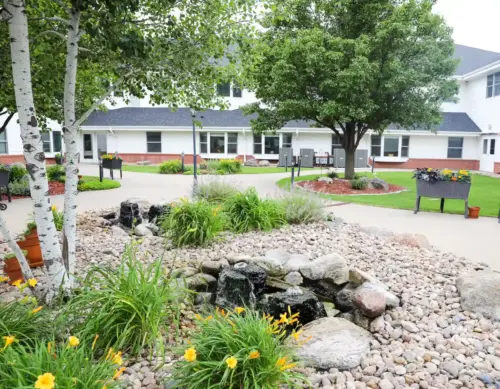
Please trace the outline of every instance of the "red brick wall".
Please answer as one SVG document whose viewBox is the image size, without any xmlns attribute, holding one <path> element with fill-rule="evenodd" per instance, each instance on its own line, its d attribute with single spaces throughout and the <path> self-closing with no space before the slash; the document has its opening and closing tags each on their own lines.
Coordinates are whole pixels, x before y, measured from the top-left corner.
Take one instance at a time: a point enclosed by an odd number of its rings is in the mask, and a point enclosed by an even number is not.
<svg viewBox="0 0 500 389">
<path fill-rule="evenodd" d="M 412 158 L 405 162 L 378 162 L 375 159 L 375 168 L 407 169 L 412 169 L 428 167 L 442 169 L 446 168 L 453 169 L 479 170 L 480 166 L 479 160 L 471 160 L 449 159 L 422 159 Z M 371 158 L 370 161 L 371 164 Z"/>
<path fill-rule="evenodd" d="M 181 160 L 181 154 L 127 154 L 119 153 L 119 156 L 122 157 L 123 161 L 129 163 L 134 163 L 142 161 L 148 161 L 154 164 L 158 164 L 164 161 L 171 160 Z M 193 155 L 185 154 L 184 159 L 186 164 L 192 164 L 194 161 Z M 198 163 L 203 159 L 198 155 L 197 158 Z"/>
<path fill-rule="evenodd" d="M 500 163 L 496 162 L 494 164 L 494 173 L 500 174 Z"/>
<path fill-rule="evenodd" d="M 16 162 L 26 163 L 25 162 L 24 155 L 0 155 L 0 163 L 5 164 L 10 164 Z M 47 164 L 55 164 L 55 159 L 53 158 L 47 158 L 46 161 Z"/>
</svg>

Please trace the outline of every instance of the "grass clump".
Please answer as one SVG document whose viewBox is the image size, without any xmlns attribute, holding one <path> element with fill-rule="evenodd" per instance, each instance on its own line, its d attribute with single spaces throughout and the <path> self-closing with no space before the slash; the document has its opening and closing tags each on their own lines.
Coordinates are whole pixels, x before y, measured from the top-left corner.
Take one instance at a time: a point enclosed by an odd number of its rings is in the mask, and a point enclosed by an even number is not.
<svg viewBox="0 0 500 389">
<path fill-rule="evenodd" d="M 286 195 L 279 201 L 284 210 L 285 220 L 290 224 L 302 224 L 318 222 L 325 219 L 324 204 L 322 200 L 317 196 L 300 194 L 300 193 L 295 192 Z"/>
<path fill-rule="evenodd" d="M 359 178 L 360 179 L 355 179 L 351 181 L 351 185 L 352 189 L 357 190 L 364 190 L 368 187 L 369 181 L 370 180 L 366 180 Z"/>
<path fill-rule="evenodd" d="M 228 198 L 224 204 L 224 211 L 227 216 L 229 225 L 232 230 L 238 233 L 243 233 L 254 230 L 268 231 L 274 228 L 280 227 L 286 224 L 286 221 L 283 209 L 277 201 L 271 200 L 261 200 L 255 188 L 250 188 L 244 192 L 238 193 Z"/>
<path fill-rule="evenodd" d="M 94 360 L 91 349 L 79 345 L 77 338 L 71 337 L 68 341 L 58 345 L 53 341 L 37 341 L 32 348 L 24 347 L 22 339 L 13 339 L 0 353 L 0 387 L 12 389 L 39 388 L 47 389 L 60 388 L 85 389 L 112 389 L 121 387 L 116 380 L 125 368 L 121 368 L 114 362 L 122 362 L 116 359 L 107 359 Z"/>
<path fill-rule="evenodd" d="M 212 242 L 217 235 L 224 229 L 224 218 L 220 211 L 220 207 L 212 204 L 205 200 L 195 202 L 191 202 L 187 200 L 183 200 L 175 205 L 169 215 L 165 219 L 163 223 L 163 228 L 166 233 L 166 238 L 171 240 L 173 245 L 177 247 L 189 245 L 196 246 L 202 246 Z"/>
<path fill-rule="evenodd" d="M 160 164 L 159 169 L 159 173 L 162 174 L 177 174 L 181 172 L 182 170 L 182 164 L 181 160 L 168 160 L 170 161 L 165 161 Z"/>
<path fill-rule="evenodd" d="M 242 162 L 238 160 L 234 159 L 223 159 L 219 161 L 219 165 L 217 170 L 222 170 L 226 172 L 226 174 L 233 174 L 240 173 L 242 170 Z"/>
<path fill-rule="evenodd" d="M 301 388 L 305 381 L 304 377 L 292 370 L 296 365 L 292 346 L 283 345 L 287 334 L 285 328 L 286 324 L 282 321 L 273 320 L 257 312 L 249 311 L 245 312 L 244 308 L 236 308 L 236 312 L 230 312 L 218 311 L 213 315 L 204 318 L 198 317 L 199 329 L 184 350 L 184 360 L 178 363 L 178 367 L 173 374 L 178 388 L 203 389 L 211 388 L 274 389 L 282 385 L 286 385 L 290 388 Z M 299 338 L 300 333 L 294 333 L 294 337 Z"/>
<path fill-rule="evenodd" d="M 226 182 L 220 179 L 208 179 L 207 181 L 201 182 L 194 188 L 194 198 L 198 200 L 205 200 L 211 203 L 215 203 L 222 202 L 226 200 L 238 192 L 233 186 Z"/>
<path fill-rule="evenodd" d="M 122 185 L 117 181 L 104 178 L 102 182 L 100 182 L 99 177 L 83 176 L 82 180 L 78 184 L 78 191 L 82 192 L 83 191 L 87 191 L 106 190 L 118 188 Z"/>
<path fill-rule="evenodd" d="M 156 261 L 151 264 L 145 264 L 136 258 L 137 244 L 134 243 L 126 248 L 121 264 L 117 269 L 108 267 L 95 267 L 90 270 L 84 282 L 84 286 L 66 306 L 61 319 L 68 324 L 73 334 L 77 334 L 87 341 L 92 339 L 98 333 L 97 348 L 106 350 L 111 347 L 128 352 L 133 355 L 137 355 L 144 350 L 153 351 L 157 346 L 161 350 L 163 346 L 163 336 L 168 330 L 169 325 L 178 314 L 174 303 L 174 293 L 171 288 L 168 276 L 164 273 L 161 261 Z"/>
</svg>

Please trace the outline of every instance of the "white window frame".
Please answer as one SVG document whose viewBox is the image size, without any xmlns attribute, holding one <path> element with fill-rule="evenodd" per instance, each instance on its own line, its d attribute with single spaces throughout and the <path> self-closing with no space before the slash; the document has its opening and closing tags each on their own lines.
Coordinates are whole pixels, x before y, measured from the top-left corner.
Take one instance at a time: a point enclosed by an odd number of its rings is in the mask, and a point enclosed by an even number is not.
<svg viewBox="0 0 500 389">
<path fill-rule="evenodd" d="M 0 134 L 0 135 L 4 134 L 5 139 L 1 139 L 1 136 L 0 139 L 0 143 L 4 143 L 5 145 L 5 152 L 4 154 L 1 150 L 0 153 L 0 154 L 4 155 L 9 154 L 8 141 L 7 135 L 7 131 L 6 128 L 2 134 Z"/>
<path fill-rule="evenodd" d="M 380 156 L 375 156 L 376 159 L 380 161 L 407 161 L 410 157 L 411 139 L 410 135 L 401 135 L 385 134 L 381 135 L 375 134 L 371 134 L 370 139 L 370 156 L 373 156 L 372 149 L 373 145 L 372 144 L 372 136 L 380 137 L 380 145 L 374 145 L 380 148 Z M 385 138 L 398 138 L 398 156 L 394 156 L 390 157 L 388 156 L 384 156 L 385 150 Z M 408 146 L 403 146 L 403 140 L 406 136 L 408 139 Z M 407 156 L 402 156 L 403 149 L 407 149 Z"/>
<path fill-rule="evenodd" d="M 488 155 L 488 150 L 489 152 L 488 145 L 488 139 L 484 139 L 483 142 L 483 155 Z"/>
<path fill-rule="evenodd" d="M 206 155 L 214 158 L 218 157 L 231 156 L 238 156 L 238 150 L 239 132 L 235 131 L 202 131 L 199 138 L 198 142 L 200 154 Z M 210 148 L 210 141 L 211 135 L 224 135 L 224 153 L 211 153 Z M 236 153 L 229 153 L 229 134 L 237 134 L 236 149 Z M 201 134 L 206 134 L 207 138 L 207 142 L 206 143 L 207 147 L 206 152 L 201 152 L 201 144 L 206 142 L 201 142 Z"/>
<path fill-rule="evenodd" d="M 464 142 L 464 137 L 456 136 L 450 136 L 449 138 L 448 136 L 447 151 L 447 159 L 463 159 L 463 154 Z M 460 147 L 450 147 L 449 145 L 450 139 L 452 139 L 453 138 L 462 139 L 462 146 Z M 457 149 L 461 150 L 461 154 L 460 157 L 449 157 L 449 150 L 452 149 Z"/>
<path fill-rule="evenodd" d="M 252 142 L 253 146 L 252 150 L 254 155 L 264 156 L 268 157 L 272 157 L 276 156 L 279 157 L 279 152 L 275 154 L 265 154 L 265 138 L 266 136 L 270 137 L 274 137 L 278 136 L 279 138 L 279 148 L 283 148 L 283 135 L 290 135 L 292 136 L 292 140 L 291 147 L 293 147 L 293 133 L 288 132 L 286 133 L 270 134 L 264 135 L 266 134 L 261 134 L 261 153 L 255 153 L 255 147 L 254 149 L 255 144 L 253 136 L 252 138 Z"/>
<path fill-rule="evenodd" d="M 162 140 L 163 136 L 161 131 L 147 131 L 146 134 L 146 152 L 152 154 L 161 154 L 162 152 Z M 160 134 L 160 141 L 148 141 L 148 135 L 149 133 Z M 160 151 L 149 151 L 148 149 L 148 145 L 150 144 L 160 144 Z"/>
<path fill-rule="evenodd" d="M 42 145 L 42 149 L 44 153 L 51 153 L 52 151 L 52 141 L 51 136 L 52 138 L 51 131 L 47 131 L 45 132 L 41 132 L 40 137 L 41 135 Z M 47 151 L 45 151 L 45 145 L 48 144 L 49 148 L 49 150 Z M 48 140 L 44 140 L 43 138 L 44 136 L 48 136 Z"/>
<path fill-rule="evenodd" d="M 493 98 L 499 96 L 500 96 L 500 72 L 496 72 L 487 76 L 487 85 L 486 98 Z M 491 90 L 491 96 L 490 93 L 490 88 Z"/>
</svg>

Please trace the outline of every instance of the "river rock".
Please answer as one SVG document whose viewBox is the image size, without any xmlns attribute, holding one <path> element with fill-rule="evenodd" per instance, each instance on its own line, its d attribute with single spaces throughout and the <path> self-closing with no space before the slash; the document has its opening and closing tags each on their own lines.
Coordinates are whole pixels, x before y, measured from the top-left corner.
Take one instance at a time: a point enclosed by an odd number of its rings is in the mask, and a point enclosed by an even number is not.
<svg viewBox="0 0 500 389">
<path fill-rule="evenodd" d="M 296 271 L 294 271 L 289 273 L 285 276 L 284 281 L 289 284 L 295 286 L 301 285 L 303 283 L 303 279 L 300 273 Z"/>
<path fill-rule="evenodd" d="M 346 261 L 340 254 L 332 253 L 318 258 L 315 260 L 306 264 L 300 268 L 300 271 L 303 276 L 311 280 L 321 280 L 323 279 L 337 285 L 343 284 L 349 281 L 349 270 Z"/>
<path fill-rule="evenodd" d="M 155 225 L 160 225 L 162 222 L 164 217 L 168 215 L 169 214 L 171 210 L 171 206 L 168 204 L 153 204 L 149 209 L 148 214 L 149 222 L 157 224 Z"/>
<path fill-rule="evenodd" d="M 245 275 L 238 271 L 228 267 L 222 268 L 217 285 L 216 300 L 216 305 L 225 308 L 232 308 L 236 306 L 252 306 L 256 303 L 256 298 L 253 284 Z"/>
<path fill-rule="evenodd" d="M 356 289 L 354 296 L 354 304 L 359 311 L 365 316 L 370 318 L 374 318 L 380 315 L 385 311 L 386 305 L 386 300 L 383 294 L 376 290 L 375 289 L 363 286 Z"/>
<path fill-rule="evenodd" d="M 266 283 L 267 275 L 265 270 L 256 264 L 240 262 L 234 265 L 233 268 L 234 270 L 239 272 L 246 276 L 251 282 L 253 284 L 255 297 L 258 297 L 264 290 Z"/>
<path fill-rule="evenodd" d="M 153 232 L 144 224 L 140 224 L 135 226 L 134 231 L 135 235 L 140 236 L 153 236 Z"/>
<path fill-rule="evenodd" d="M 199 292 L 214 292 L 217 286 L 217 280 L 214 276 L 207 274 L 202 273 L 198 273 L 193 276 L 186 279 L 186 283 L 189 289 Z"/>
<path fill-rule="evenodd" d="M 225 261 L 203 261 L 201 265 L 201 271 L 204 273 L 210 274 L 214 276 L 218 276 L 223 266 L 229 264 Z"/>
<path fill-rule="evenodd" d="M 267 275 L 274 277 L 283 277 L 286 273 L 282 261 L 278 259 L 266 257 L 254 257 L 246 260 L 247 263 L 252 263 L 260 267 L 266 271 Z"/>
<path fill-rule="evenodd" d="M 284 265 L 286 272 L 297 272 L 299 271 L 301 267 L 308 265 L 310 261 L 308 256 L 300 254 L 294 254 L 289 256 L 289 258 Z"/>
<path fill-rule="evenodd" d="M 311 339 L 297 349 L 297 355 L 302 359 L 306 366 L 321 370 L 328 370 L 334 368 L 342 370 L 353 369 L 361 364 L 361 359 L 370 351 L 370 342 L 372 338 L 371 334 L 367 331 L 344 319 L 333 317 L 327 317 L 311 322 L 303 327 L 302 339 Z"/>
<path fill-rule="evenodd" d="M 142 223 L 142 219 L 140 207 L 138 203 L 131 200 L 126 200 L 121 203 L 120 208 L 120 213 L 119 220 L 125 227 L 131 228 L 138 225 Z"/>
<path fill-rule="evenodd" d="M 458 278 L 456 286 L 460 295 L 460 301 L 461 305 L 464 310 L 482 314 L 484 316 L 494 320 L 500 320 L 500 274 L 490 270 L 472 271 L 471 272 Z"/>
</svg>

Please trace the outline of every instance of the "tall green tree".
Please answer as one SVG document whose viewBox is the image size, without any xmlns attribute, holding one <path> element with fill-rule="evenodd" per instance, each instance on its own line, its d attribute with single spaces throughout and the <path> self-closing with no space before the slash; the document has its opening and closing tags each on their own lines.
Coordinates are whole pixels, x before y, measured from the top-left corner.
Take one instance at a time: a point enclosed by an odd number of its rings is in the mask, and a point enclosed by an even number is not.
<svg viewBox="0 0 500 389">
<path fill-rule="evenodd" d="M 257 44 L 251 47 L 247 71 L 260 102 L 246 107 L 246 113 L 259 113 L 258 118 L 251 121 L 255 132 L 277 131 L 289 120 L 308 120 L 312 126 L 330 129 L 339 136 L 346 155 L 345 177 L 353 178 L 355 153 L 363 136 L 370 130 L 382 133 L 391 123 L 409 129 L 417 127 L 431 128 L 439 124 L 442 119 L 440 108 L 443 101 L 453 97 L 459 88 L 452 79 L 456 65 L 453 55 L 454 48 L 450 29 L 441 17 L 432 13 L 432 0 L 281 0 L 271 2 Z"/>
</svg>

